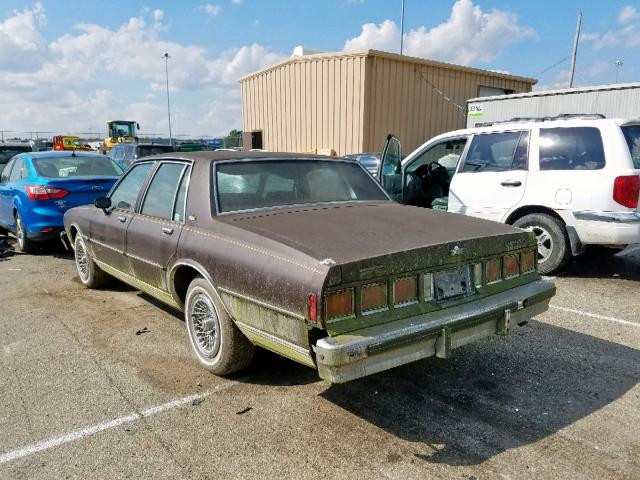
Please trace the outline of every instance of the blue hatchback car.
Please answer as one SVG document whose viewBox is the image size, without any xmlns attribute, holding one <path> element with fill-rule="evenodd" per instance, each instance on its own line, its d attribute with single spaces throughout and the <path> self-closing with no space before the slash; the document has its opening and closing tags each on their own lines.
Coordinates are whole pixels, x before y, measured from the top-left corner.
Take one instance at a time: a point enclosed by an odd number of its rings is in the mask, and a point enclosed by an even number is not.
<svg viewBox="0 0 640 480">
<path fill-rule="evenodd" d="M 70 208 L 91 203 L 98 197 L 104 197 L 124 170 L 118 163 L 106 156 L 92 153 L 64 151 L 60 152 L 47 151 L 45 152 L 29 152 L 16 155 L 6 164 L 0 176 L 0 228 L 14 233 L 23 252 L 33 251 L 37 246 L 37 242 L 49 240 L 57 237 L 63 230 L 63 213 Z"/>
</svg>

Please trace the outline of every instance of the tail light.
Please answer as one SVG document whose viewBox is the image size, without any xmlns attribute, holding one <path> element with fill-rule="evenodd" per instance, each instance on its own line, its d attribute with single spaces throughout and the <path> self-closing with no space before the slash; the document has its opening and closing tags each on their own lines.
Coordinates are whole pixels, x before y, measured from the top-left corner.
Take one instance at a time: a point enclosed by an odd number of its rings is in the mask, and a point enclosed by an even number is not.
<svg viewBox="0 0 640 480">
<path fill-rule="evenodd" d="M 361 303 L 362 311 L 366 313 L 387 308 L 387 284 L 386 283 L 380 283 L 370 284 L 362 287 L 361 294 Z"/>
<path fill-rule="evenodd" d="M 316 294 L 310 294 L 308 298 L 308 312 L 310 321 L 315 322 L 317 322 L 317 298 Z"/>
<path fill-rule="evenodd" d="M 636 175 L 632 175 L 630 176 L 622 176 L 616 177 L 614 181 L 613 196 L 614 201 L 628 208 L 638 208 L 638 198 L 640 194 L 640 176 Z"/>
<path fill-rule="evenodd" d="M 512 255 L 508 255 L 504 257 L 504 278 L 512 278 L 518 276 L 520 272 L 519 265 L 519 254 L 514 254 Z"/>
<path fill-rule="evenodd" d="M 501 280 L 502 276 L 502 267 L 500 258 L 496 258 L 486 262 L 485 267 L 485 280 L 486 284 L 490 284 Z"/>
<path fill-rule="evenodd" d="M 394 306 L 400 306 L 416 303 L 418 299 L 417 277 L 413 276 L 412 277 L 402 278 L 394 281 Z"/>
<path fill-rule="evenodd" d="M 48 186 L 34 185 L 28 185 L 25 189 L 29 200 L 45 200 L 60 199 L 65 197 L 69 192 L 63 189 Z"/>
<path fill-rule="evenodd" d="M 326 295 L 325 300 L 325 312 L 327 320 L 328 319 L 349 316 L 353 314 L 353 303 L 354 292 L 353 288 L 348 288 L 340 291 L 332 292 Z"/>
<path fill-rule="evenodd" d="M 528 273 L 535 270 L 535 251 L 530 251 L 528 252 L 523 252 L 521 255 L 521 270 L 523 274 Z"/>
</svg>

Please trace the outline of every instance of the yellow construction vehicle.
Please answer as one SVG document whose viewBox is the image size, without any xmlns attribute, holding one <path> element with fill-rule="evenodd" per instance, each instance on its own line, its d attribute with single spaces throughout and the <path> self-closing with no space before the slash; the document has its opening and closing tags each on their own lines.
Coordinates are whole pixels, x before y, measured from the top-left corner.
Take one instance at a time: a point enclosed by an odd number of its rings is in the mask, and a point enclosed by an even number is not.
<svg viewBox="0 0 640 480">
<path fill-rule="evenodd" d="M 137 141 L 137 132 L 140 128 L 139 124 L 134 121 L 117 120 L 107 121 L 107 134 L 104 140 L 102 149 L 105 154 L 115 145 L 119 143 L 128 143 Z"/>
</svg>

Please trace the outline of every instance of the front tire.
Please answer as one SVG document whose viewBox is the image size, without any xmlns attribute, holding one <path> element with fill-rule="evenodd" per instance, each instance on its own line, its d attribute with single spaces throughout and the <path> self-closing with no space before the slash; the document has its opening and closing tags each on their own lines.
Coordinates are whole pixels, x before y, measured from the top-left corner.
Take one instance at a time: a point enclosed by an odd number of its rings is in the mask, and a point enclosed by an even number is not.
<svg viewBox="0 0 640 480">
<path fill-rule="evenodd" d="M 20 215 L 17 211 L 15 215 L 16 227 L 16 236 L 19 248 L 24 253 L 33 253 L 36 249 L 36 244 L 31 240 L 27 237 L 27 233 L 26 228 Z"/>
<path fill-rule="evenodd" d="M 193 352 L 200 363 L 211 372 L 217 375 L 228 375 L 244 368 L 252 361 L 255 347 L 243 334 L 228 315 L 217 294 L 208 282 L 199 276 L 192 281 L 188 289 L 185 301 L 185 322 Z"/>
<path fill-rule="evenodd" d="M 90 256 L 83 239 L 79 231 L 76 235 L 74 242 L 74 250 L 76 267 L 78 272 L 79 279 L 84 286 L 88 288 L 95 289 L 104 285 L 108 279 L 108 274 L 99 268 Z"/>
<path fill-rule="evenodd" d="M 571 253 L 568 235 L 564 224 L 556 218 L 546 214 L 535 213 L 526 215 L 516 220 L 512 225 L 526 230 L 531 231 L 535 234 L 538 245 L 538 272 L 545 275 L 553 273 L 561 269 L 571 257 Z"/>
</svg>

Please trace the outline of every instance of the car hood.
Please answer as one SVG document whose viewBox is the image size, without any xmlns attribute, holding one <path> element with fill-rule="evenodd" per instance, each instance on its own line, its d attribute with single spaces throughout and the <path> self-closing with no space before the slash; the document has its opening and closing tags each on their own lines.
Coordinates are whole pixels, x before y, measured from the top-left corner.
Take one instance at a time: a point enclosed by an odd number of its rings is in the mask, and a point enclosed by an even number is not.
<svg viewBox="0 0 640 480">
<path fill-rule="evenodd" d="M 320 261 L 331 258 L 338 265 L 433 246 L 461 242 L 465 244 L 473 240 L 483 243 L 484 253 L 499 253 L 505 250 L 505 243 L 498 242 L 496 237 L 523 246 L 532 242 L 531 235 L 509 225 L 462 215 L 385 202 L 362 204 L 318 205 L 221 216 L 218 220 L 293 248 Z"/>
</svg>

